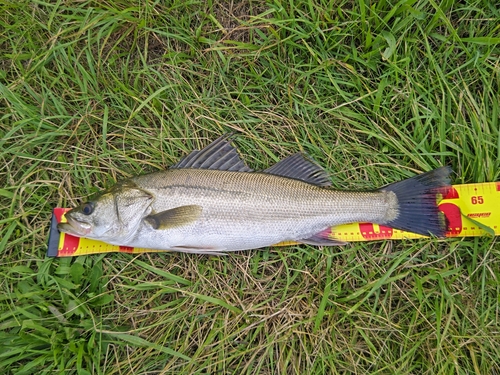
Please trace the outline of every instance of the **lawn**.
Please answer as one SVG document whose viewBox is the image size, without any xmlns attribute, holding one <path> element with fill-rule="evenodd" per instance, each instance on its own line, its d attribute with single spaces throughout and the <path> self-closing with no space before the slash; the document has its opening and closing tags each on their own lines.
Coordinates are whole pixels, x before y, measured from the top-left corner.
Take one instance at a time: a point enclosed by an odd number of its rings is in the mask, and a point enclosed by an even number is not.
<svg viewBox="0 0 500 375">
<path fill-rule="evenodd" d="M 193 149 L 200 148 L 230 130 L 239 134 L 235 142 L 248 166 L 260 170 L 299 150 L 309 154 L 330 173 L 335 189 L 372 189 L 446 164 L 454 167 L 453 184 L 500 180 L 500 9 L 489 1 L 293 1 L 53 1 L 6 0 L 0 3 L 0 318 L 0 369 L 10 374 L 500 374 L 500 245 L 495 238 L 430 239 L 352 243 L 342 247 L 287 246 L 240 252 L 221 257 L 184 254 L 110 254 L 50 259 L 45 256 L 52 207 L 71 207 L 122 178 L 164 169 Z"/>
</svg>

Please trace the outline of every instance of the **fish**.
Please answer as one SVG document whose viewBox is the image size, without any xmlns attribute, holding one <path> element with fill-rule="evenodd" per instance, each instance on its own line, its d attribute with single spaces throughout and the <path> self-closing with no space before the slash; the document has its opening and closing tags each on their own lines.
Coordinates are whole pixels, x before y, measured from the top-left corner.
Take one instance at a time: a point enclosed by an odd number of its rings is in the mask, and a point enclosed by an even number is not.
<svg viewBox="0 0 500 375">
<path fill-rule="evenodd" d="M 255 172 L 245 164 L 232 144 L 234 134 L 225 134 L 201 150 L 195 150 L 166 170 L 125 179 L 65 214 L 67 222 L 58 224 L 58 230 L 75 236 L 94 239 L 115 245 L 202 254 L 223 254 L 233 251 L 257 249 L 288 241 L 318 246 L 335 246 L 346 244 L 332 237 L 332 228 L 338 225 L 359 222 L 369 222 L 427 236 L 445 237 L 447 223 L 438 206 L 441 190 L 450 186 L 451 168 L 446 166 L 370 191 L 345 191 L 333 189 L 329 174 L 306 154 L 296 153 L 281 160 L 267 169 Z"/>
</svg>

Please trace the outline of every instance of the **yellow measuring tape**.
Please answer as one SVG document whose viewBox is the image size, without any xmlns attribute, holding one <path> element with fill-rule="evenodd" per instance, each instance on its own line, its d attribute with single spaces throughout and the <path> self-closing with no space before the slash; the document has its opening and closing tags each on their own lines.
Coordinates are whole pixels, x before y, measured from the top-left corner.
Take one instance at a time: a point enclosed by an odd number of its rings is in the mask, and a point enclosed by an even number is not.
<svg viewBox="0 0 500 375">
<path fill-rule="evenodd" d="M 443 197 L 439 204 L 439 208 L 446 216 L 448 223 L 447 237 L 483 236 L 488 233 L 498 235 L 500 234 L 500 181 L 491 183 L 485 183 L 454 185 L 442 191 Z M 54 208 L 49 239 L 48 256 L 56 257 L 73 256 L 112 252 L 140 253 L 149 252 L 165 252 L 165 250 L 157 250 L 111 245 L 100 241 L 76 237 L 66 234 L 57 232 L 57 223 L 65 222 L 64 213 L 70 209 L 64 208 Z M 394 229 L 385 226 L 368 223 L 352 223 L 331 228 L 331 237 L 343 241 L 349 242 L 394 239 L 401 239 L 424 238 L 425 236 Z M 294 242 L 287 242 L 276 245 L 280 246 L 294 244 Z"/>
</svg>

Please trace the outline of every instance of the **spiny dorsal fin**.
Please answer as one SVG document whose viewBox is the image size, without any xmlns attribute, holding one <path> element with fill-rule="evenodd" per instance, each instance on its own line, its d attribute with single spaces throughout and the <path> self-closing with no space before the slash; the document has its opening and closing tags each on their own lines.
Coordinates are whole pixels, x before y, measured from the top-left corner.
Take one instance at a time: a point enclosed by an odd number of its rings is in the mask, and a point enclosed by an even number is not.
<svg viewBox="0 0 500 375">
<path fill-rule="evenodd" d="M 199 218 L 202 212 L 202 207 L 198 205 L 189 205 L 185 206 L 182 206 L 167 210 L 154 214 L 149 215 L 143 219 L 154 229 L 157 230 L 171 229 L 170 228 L 186 225 L 193 222 Z"/>
<path fill-rule="evenodd" d="M 222 136 L 201 150 L 195 150 L 174 165 L 169 168 L 174 169 L 189 168 L 198 169 L 207 169 L 229 171 L 250 172 L 252 171 L 240 158 L 236 149 L 230 143 L 233 134 L 229 133 Z"/>
<path fill-rule="evenodd" d="M 263 171 L 265 173 L 296 179 L 318 186 L 330 186 L 331 182 L 327 173 L 308 156 L 301 153 L 296 153 L 280 161 L 271 167 Z"/>
</svg>

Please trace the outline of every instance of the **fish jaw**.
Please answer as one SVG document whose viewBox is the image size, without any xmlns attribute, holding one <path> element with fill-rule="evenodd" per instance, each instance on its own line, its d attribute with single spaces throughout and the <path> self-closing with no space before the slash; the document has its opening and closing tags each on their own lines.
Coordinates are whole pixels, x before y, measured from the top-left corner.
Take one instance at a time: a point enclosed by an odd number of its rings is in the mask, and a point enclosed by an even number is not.
<svg viewBox="0 0 500 375">
<path fill-rule="evenodd" d="M 65 233 L 80 237 L 84 237 L 90 233 L 92 229 L 91 224 L 76 220 L 70 214 L 70 212 L 65 214 L 67 221 L 66 223 L 59 223 L 57 227 L 59 231 Z"/>
</svg>

